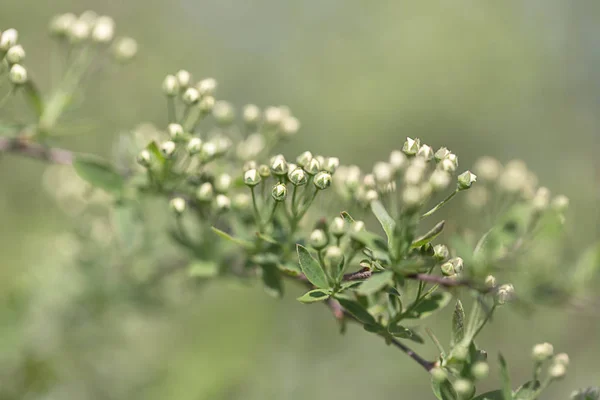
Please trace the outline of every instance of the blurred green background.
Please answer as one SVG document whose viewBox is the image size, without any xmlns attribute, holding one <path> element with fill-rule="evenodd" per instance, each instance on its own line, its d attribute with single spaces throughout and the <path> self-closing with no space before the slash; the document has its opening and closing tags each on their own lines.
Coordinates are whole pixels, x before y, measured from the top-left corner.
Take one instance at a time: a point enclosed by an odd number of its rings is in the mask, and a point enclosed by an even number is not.
<svg viewBox="0 0 600 400">
<path fill-rule="evenodd" d="M 600 121 L 600 2 L 595 0 L 401 1 L 307 0 L 303 1 L 249 0 L 176 1 L 6 0 L 0 3 L 0 29 L 17 28 L 27 53 L 27 66 L 42 88 L 49 87 L 50 71 L 48 60 L 55 47 L 46 34 L 48 20 L 57 13 L 90 9 L 115 17 L 118 32 L 137 38 L 141 51 L 133 64 L 88 82 L 86 101 L 76 113 L 89 133 L 64 141 L 71 148 L 107 155 L 115 136 L 143 121 L 166 124 L 166 106 L 159 87 L 164 76 L 185 67 L 197 78 L 211 76 L 220 82 L 218 97 L 241 105 L 251 101 L 261 106 L 288 104 L 302 122 L 302 130 L 284 150 L 293 154 L 305 149 L 338 156 L 345 162 L 367 167 L 402 145 L 406 136 L 416 136 L 436 148 L 444 144 L 459 156 L 464 169 L 483 153 L 505 161 L 521 157 L 554 193 L 564 193 L 572 199 L 568 222 L 569 240 L 582 248 L 598 238 L 598 165 Z M 9 367 L 26 352 L 33 381 L 22 382 L 34 389 L 26 398 L 63 399 L 326 399 L 337 396 L 349 399 L 376 398 L 430 399 L 429 378 L 407 358 L 355 326 L 343 337 L 326 309 L 295 303 L 295 287 L 282 302 L 266 297 L 259 288 L 241 289 L 218 283 L 164 311 L 140 312 L 116 307 L 98 317 L 83 315 L 81 324 L 62 320 L 61 308 L 77 290 L 77 283 L 56 260 L 62 256 L 52 240 L 68 228 L 68 220 L 41 187 L 42 164 L 5 155 L 0 161 L 0 302 L 1 379 L 14 379 Z M 577 310 L 542 309 L 533 317 L 502 309 L 479 343 L 493 356 L 501 348 L 513 369 L 514 382 L 529 380 L 531 345 L 550 340 L 558 351 L 568 351 L 573 362 L 568 377 L 542 398 L 565 399 L 573 388 L 600 384 L 600 322 L 596 306 Z M 35 288 L 26 312 L 11 302 L 11 292 L 22 285 Z M 50 395 L 39 395 L 37 388 L 54 387 Z M 427 344 L 422 352 L 433 358 L 436 350 Z M 459 216 L 460 206 L 449 210 Z"/>
</svg>

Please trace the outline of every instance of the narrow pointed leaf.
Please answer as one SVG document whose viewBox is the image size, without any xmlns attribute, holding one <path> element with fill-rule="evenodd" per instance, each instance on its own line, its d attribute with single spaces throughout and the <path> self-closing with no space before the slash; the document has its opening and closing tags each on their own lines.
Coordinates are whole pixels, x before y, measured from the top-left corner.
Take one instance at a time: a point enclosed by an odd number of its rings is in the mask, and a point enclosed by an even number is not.
<svg viewBox="0 0 600 400">
<path fill-rule="evenodd" d="M 500 374 L 501 375 L 502 391 L 504 399 L 512 399 L 512 390 L 509 373 L 507 364 L 502 354 L 499 354 Z"/>
<path fill-rule="evenodd" d="M 342 307 L 360 321 L 366 325 L 375 326 L 379 325 L 374 318 L 362 305 L 355 301 L 341 296 L 336 296 L 336 298 Z"/>
<path fill-rule="evenodd" d="M 344 221 L 348 223 L 354 223 L 355 221 L 350 215 L 348 212 L 344 211 L 342 213 L 341 211 L 341 216 Z"/>
<path fill-rule="evenodd" d="M 442 232 L 445 225 L 445 221 L 442 221 L 437 224 L 429 231 L 423 235 L 414 240 L 411 245 L 412 248 L 420 247 L 432 241 Z"/>
<path fill-rule="evenodd" d="M 211 227 L 212 231 L 222 238 L 226 239 L 242 247 L 247 249 L 251 249 L 254 247 L 252 243 L 248 241 L 238 238 L 233 237 L 227 233 L 215 227 Z"/>
<path fill-rule="evenodd" d="M 311 303 L 316 302 L 323 301 L 327 300 L 330 296 L 330 294 L 328 291 L 320 289 L 314 289 L 316 290 L 312 290 L 297 298 L 297 300 L 303 303 Z"/>
<path fill-rule="evenodd" d="M 451 294 L 447 292 L 439 292 L 431 295 L 424 300 L 419 303 L 414 309 L 404 316 L 404 318 L 411 319 L 422 319 L 427 317 L 431 315 L 437 311 L 442 309 L 448 305 L 452 298 Z"/>
<path fill-rule="evenodd" d="M 312 284 L 318 288 L 325 289 L 329 288 L 329 284 L 325 272 L 318 261 L 314 258 L 306 248 L 300 245 L 297 245 L 297 251 L 299 259 L 300 268 L 306 277 Z"/>
<path fill-rule="evenodd" d="M 451 348 L 463 340 L 465 331 L 465 313 L 464 309 L 460 300 L 457 300 L 452 320 Z"/>
<path fill-rule="evenodd" d="M 380 223 L 385 232 L 388 239 L 388 248 L 393 250 L 394 235 L 396 224 L 393 218 L 389 214 L 383 205 L 380 201 L 376 200 L 371 203 L 371 209 L 373 213 Z"/>
</svg>

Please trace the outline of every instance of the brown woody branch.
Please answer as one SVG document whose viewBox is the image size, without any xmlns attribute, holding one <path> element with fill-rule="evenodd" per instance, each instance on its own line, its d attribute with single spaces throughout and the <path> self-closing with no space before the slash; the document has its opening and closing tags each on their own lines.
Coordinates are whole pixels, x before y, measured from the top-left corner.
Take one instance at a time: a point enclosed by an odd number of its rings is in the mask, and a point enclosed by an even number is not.
<svg viewBox="0 0 600 400">
<path fill-rule="evenodd" d="M 74 157 L 72 152 L 62 149 L 49 147 L 33 142 L 28 137 L 24 137 L 0 137 L 0 153 L 12 153 L 22 155 L 31 158 L 57 164 L 69 165 L 73 163 Z"/>
</svg>

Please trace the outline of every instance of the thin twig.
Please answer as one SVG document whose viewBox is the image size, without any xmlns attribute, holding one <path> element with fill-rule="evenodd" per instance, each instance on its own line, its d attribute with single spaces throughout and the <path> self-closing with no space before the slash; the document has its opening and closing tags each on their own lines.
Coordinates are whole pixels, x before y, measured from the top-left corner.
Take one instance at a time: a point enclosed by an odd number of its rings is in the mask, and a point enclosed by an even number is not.
<svg viewBox="0 0 600 400">
<path fill-rule="evenodd" d="M 486 292 L 490 291 L 490 288 L 480 286 L 474 283 L 473 281 L 465 279 L 450 279 L 447 277 L 440 276 L 422 273 L 405 274 L 405 278 L 424 282 L 437 284 L 446 288 L 463 286 L 472 288 L 482 292 Z"/>
<path fill-rule="evenodd" d="M 74 157 L 73 153 L 67 150 L 56 148 L 47 147 L 40 144 L 32 142 L 26 137 L 0 137 L 0 153 L 10 153 L 19 154 L 28 157 L 48 162 L 58 164 L 69 165 L 73 163 Z"/>
</svg>

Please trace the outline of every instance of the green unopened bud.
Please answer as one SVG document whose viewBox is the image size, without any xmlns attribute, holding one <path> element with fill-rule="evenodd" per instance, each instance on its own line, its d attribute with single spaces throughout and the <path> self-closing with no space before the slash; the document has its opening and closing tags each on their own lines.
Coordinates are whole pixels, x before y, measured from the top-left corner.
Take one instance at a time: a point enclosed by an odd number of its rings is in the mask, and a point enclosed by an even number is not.
<svg viewBox="0 0 600 400">
<path fill-rule="evenodd" d="M 198 104 L 198 109 L 199 107 L 200 111 L 204 113 L 208 113 L 212 112 L 216 102 L 214 97 L 210 96 L 206 96 L 201 98 Z"/>
<path fill-rule="evenodd" d="M 534 361 L 539 363 L 547 360 L 552 357 L 554 353 L 554 349 L 552 344 L 546 342 L 544 343 L 536 344 L 532 350 L 532 357 Z"/>
<path fill-rule="evenodd" d="M 433 257 L 438 260 L 441 261 L 446 260 L 449 256 L 449 251 L 448 247 L 442 244 L 437 244 L 439 245 L 434 246 L 433 251 L 434 249 L 434 253 Z"/>
<path fill-rule="evenodd" d="M 292 136 L 296 134 L 300 128 L 300 123 L 298 119 L 292 116 L 284 117 L 280 124 L 280 129 L 281 133 L 285 136 Z"/>
<path fill-rule="evenodd" d="M 185 211 L 186 207 L 186 202 L 183 198 L 177 197 L 171 199 L 169 204 L 171 211 L 175 213 L 176 215 L 180 215 Z"/>
<path fill-rule="evenodd" d="M 448 261 L 448 262 L 443 263 L 440 268 L 441 268 L 441 271 L 444 276 L 454 276 L 456 273 L 454 266 L 452 262 Z"/>
<path fill-rule="evenodd" d="M 20 45 L 13 45 L 7 52 L 5 56 L 6 61 L 10 64 L 17 64 L 24 60 L 26 54 L 22 46 Z"/>
<path fill-rule="evenodd" d="M 568 208 L 569 204 L 569 200 L 566 196 L 562 195 L 557 195 L 552 201 L 551 205 L 554 210 L 561 213 L 565 212 Z"/>
<path fill-rule="evenodd" d="M 161 152 L 165 158 L 170 158 L 174 153 L 176 149 L 176 145 L 175 142 L 171 141 L 166 141 L 161 144 L 160 149 Z"/>
<path fill-rule="evenodd" d="M 434 382 L 439 384 L 447 380 L 448 376 L 447 372 L 443 369 L 439 367 L 435 367 L 430 370 L 431 377 Z"/>
<path fill-rule="evenodd" d="M 95 43 L 104 44 L 108 43 L 112 40 L 114 36 L 115 24 L 114 20 L 110 17 L 106 16 L 99 16 L 93 25 L 92 34 L 91 32 L 92 39 Z"/>
<path fill-rule="evenodd" d="M 257 169 L 259 173 L 262 178 L 267 178 L 271 175 L 271 171 L 269 167 L 267 165 L 263 164 L 260 164 Z"/>
<path fill-rule="evenodd" d="M 556 380 L 564 378 L 566 376 L 567 370 L 566 366 L 562 364 L 558 363 L 554 363 L 549 367 L 548 372 L 549 377 L 553 380 Z"/>
<path fill-rule="evenodd" d="M 331 174 L 328 173 L 328 172 L 322 171 L 316 174 L 313 182 L 317 189 L 322 190 L 326 189 L 331 185 L 332 179 Z"/>
<path fill-rule="evenodd" d="M 287 190 L 286 186 L 282 183 L 277 183 L 279 184 L 274 185 L 272 189 L 272 196 L 275 201 L 280 202 L 285 200 L 287 196 Z"/>
<path fill-rule="evenodd" d="M 329 230 L 332 235 L 336 237 L 340 237 L 344 235 L 346 230 L 346 224 L 344 220 L 340 217 L 335 217 L 330 225 Z"/>
<path fill-rule="evenodd" d="M 18 30 L 11 28 L 4 31 L 0 33 L 0 51 L 5 52 L 9 50 L 9 49 L 17 44 L 18 38 Z"/>
<path fill-rule="evenodd" d="M 231 203 L 230 199 L 226 195 L 220 194 L 216 196 L 215 201 L 215 206 L 218 212 L 223 212 L 228 211 L 231 207 Z"/>
<path fill-rule="evenodd" d="M 22 65 L 18 64 L 14 64 L 10 69 L 9 75 L 9 79 L 11 83 L 18 86 L 18 85 L 22 85 L 26 83 L 28 79 L 28 75 L 27 71 Z"/>
<path fill-rule="evenodd" d="M 248 104 L 243 109 L 243 119 L 245 124 L 249 126 L 257 126 L 260 121 L 261 115 L 261 111 L 259 107 L 253 104 Z"/>
<path fill-rule="evenodd" d="M 407 165 L 408 164 L 408 160 L 406 156 L 403 152 L 396 150 L 390 154 L 390 157 L 389 162 L 395 172 L 403 170 Z"/>
<path fill-rule="evenodd" d="M 224 174 L 221 174 L 216 178 L 214 183 L 214 187 L 216 191 L 222 193 L 226 193 L 230 188 L 232 183 L 232 179 L 230 175 L 226 173 L 222 173 Z"/>
<path fill-rule="evenodd" d="M 312 231 L 309 237 L 309 243 L 314 249 L 319 250 L 320 250 L 326 247 L 328 243 L 328 239 L 326 234 L 323 230 L 319 229 L 317 229 Z"/>
<path fill-rule="evenodd" d="M 132 38 L 128 37 L 124 37 L 117 40 L 115 44 L 113 52 L 115 59 L 121 62 L 127 62 L 134 58 L 137 53 L 138 49 L 138 45 L 136 41 Z"/>
<path fill-rule="evenodd" d="M 163 81 L 162 85 L 162 89 L 164 94 L 170 97 L 172 97 L 176 96 L 179 91 L 179 83 L 177 78 L 173 75 L 167 75 Z"/>
<path fill-rule="evenodd" d="M 344 256 L 343 252 L 341 248 L 337 246 L 329 246 L 325 251 L 323 259 L 325 266 L 329 271 L 333 271 L 338 269 L 342 265 L 344 261 Z"/>
<path fill-rule="evenodd" d="M 469 189 L 472 185 L 477 180 L 477 176 L 469 171 L 465 171 L 465 172 L 459 175 L 458 178 L 458 189 L 460 190 L 464 190 Z"/>
<path fill-rule="evenodd" d="M 475 392 L 475 388 L 472 382 L 466 379 L 460 378 L 454 382 L 453 386 L 456 393 L 460 399 L 470 399 Z"/>
<path fill-rule="evenodd" d="M 374 166 L 373 171 L 373 175 L 377 183 L 382 184 L 386 184 L 392 181 L 393 177 L 393 169 L 390 164 L 383 162 L 377 162 Z"/>
<path fill-rule="evenodd" d="M 199 137 L 194 137 L 189 140 L 189 141 L 187 145 L 187 151 L 192 155 L 197 154 L 201 151 L 202 145 L 202 141 Z"/>
<path fill-rule="evenodd" d="M 499 286 L 496 291 L 496 302 L 498 305 L 502 305 L 513 300 L 515 296 L 515 290 L 513 285 L 511 284 L 504 284 L 500 286 Z"/>
<path fill-rule="evenodd" d="M 151 161 L 151 155 L 149 151 L 144 149 L 138 154 L 137 159 L 138 164 L 139 164 L 144 167 L 148 167 L 150 165 Z"/>
<path fill-rule="evenodd" d="M 489 374 L 489 365 L 485 362 L 476 362 L 471 368 L 471 372 L 473 376 L 476 380 L 482 380 L 486 378 Z"/>
<path fill-rule="evenodd" d="M 434 160 L 435 158 L 436 162 L 439 162 L 447 158 L 451 153 L 446 147 L 442 147 L 436 151 L 434 155 Z"/>
<path fill-rule="evenodd" d="M 212 113 L 217 122 L 222 125 L 228 125 L 233 121 L 234 117 L 234 111 L 232 106 L 229 102 L 223 101 L 217 101 L 214 106 Z"/>
<path fill-rule="evenodd" d="M 352 228 L 352 231 L 357 233 L 365 230 L 365 223 L 362 221 L 355 221 L 352 225 L 351 230 Z"/>
<path fill-rule="evenodd" d="M 453 265 L 455 273 L 459 274 L 460 273 L 463 271 L 464 267 L 464 262 L 462 258 L 460 257 L 456 257 L 449 260 L 449 262 Z"/>
<path fill-rule="evenodd" d="M 308 164 L 303 167 L 306 172 L 310 175 L 314 175 L 318 173 L 321 169 L 321 166 L 319 162 L 316 158 L 312 158 L 308 163 Z"/>
<path fill-rule="evenodd" d="M 459 361 L 466 361 L 468 357 L 469 353 L 469 351 L 467 347 L 463 345 L 460 345 L 455 347 L 452 351 L 451 355 L 453 359 L 455 359 Z"/>
<path fill-rule="evenodd" d="M 286 161 L 284 157 L 281 155 L 277 155 L 270 160 L 270 167 L 271 171 L 274 175 L 281 176 L 287 174 L 288 170 L 288 166 Z"/>
<path fill-rule="evenodd" d="M 178 82 L 180 88 L 188 88 L 191 83 L 192 77 L 190 73 L 186 70 L 183 70 L 183 69 L 178 71 L 175 75 Z"/>
<path fill-rule="evenodd" d="M 196 197 L 198 200 L 202 202 L 206 202 L 211 201 L 214 195 L 214 192 L 212 184 L 208 182 L 204 182 L 206 183 L 201 184 L 196 191 Z"/>
<path fill-rule="evenodd" d="M 201 80 L 197 83 L 196 87 L 201 97 L 202 96 L 206 96 L 208 95 L 213 96 L 216 91 L 217 85 L 217 81 L 213 78 L 206 78 Z"/>
<path fill-rule="evenodd" d="M 334 174 L 339 166 L 340 163 L 339 158 L 335 157 L 328 157 L 325 161 L 323 168 L 326 171 L 332 174 Z"/>
<path fill-rule="evenodd" d="M 419 149 L 417 153 L 417 156 L 422 158 L 428 161 L 434 158 L 434 153 L 431 147 L 427 145 L 422 145 Z"/>
<path fill-rule="evenodd" d="M 173 141 L 179 141 L 183 139 L 184 137 L 184 132 L 183 128 L 180 124 L 172 123 L 170 125 L 169 123 L 167 130 L 169 135 Z"/>
<path fill-rule="evenodd" d="M 252 187 L 258 185 L 261 181 L 262 179 L 260 175 L 256 169 L 251 169 L 247 171 L 246 171 L 244 175 L 244 182 L 247 186 Z"/>
<path fill-rule="evenodd" d="M 182 100 L 186 105 L 190 105 L 197 104 L 200 98 L 200 95 L 197 89 L 193 87 L 188 87 L 185 91 L 182 96 Z"/>
<path fill-rule="evenodd" d="M 297 168 L 291 171 L 288 175 L 288 177 L 292 183 L 296 186 L 301 186 L 306 184 L 308 180 L 308 177 L 306 172 L 301 168 L 297 167 Z"/>
<path fill-rule="evenodd" d="M 491 288 L 495 288 L 496 286 L 496 278 L 492 275 L 488 275 L 485 279 L 485 281 L 484 282 L 487 287 Z"/>
<path fill-rule="evenodd" d="M 296 158 L 297 163 L 300 167 L 304 167 L 308 165 L 313 158 L 313 154 L 309 151 L 305 151 Z"/>
<path fill-rule="evenodd" d="M 475 163 L 473 169 L 477 174 L 483 181 L 492 182 L 498 179 L 502 170 L 502 166 L 499 161 L 489 156 L 485 156 L 478 159 Z"/>
<path fill-rule="evenodd" d="M 235 210 L 241 211 L 249 209 L 251 203 L 251 198 L 248 194 L 244 193 L 239 193 L 234 196 L 233 199 L 232 205 Z"/>
<path fill-rule="evenodd" d="M 417 154 L 419 150 L 420 146 L 420 140 L 418 139 L 413 139 L 409 137 L 408 136 L 403 146 L 402 150 L 406 155 L 410 155 L 413 156 Z"/>
<path fill-rule="evenodd" d="M 450 184 L 452 179 L 451 175 L 447 172 L 439 169 L 436 169 L 431 175 L 429 179 L 429 183 L 430 183 L 433 190 L 437 192 L 437 191 L 441 191 L 447 188 Z"/>
</svg>

